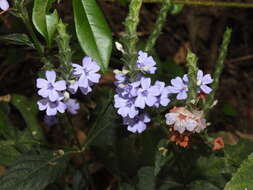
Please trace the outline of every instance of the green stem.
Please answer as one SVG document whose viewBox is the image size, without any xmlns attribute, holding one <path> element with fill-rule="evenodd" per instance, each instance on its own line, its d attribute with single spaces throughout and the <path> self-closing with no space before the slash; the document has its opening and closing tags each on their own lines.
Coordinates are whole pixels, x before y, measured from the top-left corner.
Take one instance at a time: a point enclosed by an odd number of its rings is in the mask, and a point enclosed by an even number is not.
<svg viewBox="0 0 253 190">
<path fill-rule="evenodd" d="M 136 45 L 138 40 L 137 31 L 137 26 L 139 22 L 139 14 L 142 3 L 142 0 L 132 0 L 129 6 L 129 13 L 125 21 L 125 29 L 126 33 L 124 37 L 123 38 L 124 47 L 126 52 L 125 51 L 124 59 L 126 62 L 126 64 L 131 72 L 132 73 L 134 73 L 136 69 L 136 64 L 137 52 Z"/>
<path fill-rule="evenodd" d="M 161 33 L 163 27 L 166 21 L 167 15 L 167 14 L 169 10 L 172 6 L 171 0 L 164 0 L 158 16 L 155 26 L 153 31 L 149 37 L 149 39 L 147 41 L 146 45 L 144 49 L 146 52 L 150 52 L 154 46 L 156 42 L 157 39 Z"/>
<path fill-rule="evenodd" d="M 224 7 L 230 7 L 247 8 L 253 8 L 253 3 L 249 3 L 233 2 L 225 2 L 219 1 L 221 2 L 216 1 L 194 0 L 171 0 L 172 3 L 175 4 L 195 5 L 206 6 Z M 163 2 L 163 0 L 143 0 L 143 3 L 159 3 Z M 117 0 L 104 0 L 107 1 L 115 2 Z"/>
<path fill-rule="evenodd" d="M 188 78 L 189 82 L 188 89 L 188 97 L 186 103 L 188 108 L 192 109 L 192 104 L 194 104 L 196 100 L 197 94 L 197 70 L 198 72 L 197 62 L 198 60 L 196 55 L 189 50 L 188 51 L 187 57 L 188 73 Z"/>
<path fill-rule="evenodd" d="M 30 19 L 27 17 L 23 17 L 23 21 L 30 35 L 30 37 L 31 37 L 36 49 L 37 49 L 38 52 L 41 57 L 45 56 L 44 55 L 42 47 L 33 29 Z"/>
<path fill-rule="evenodd" d="M 222 44 L 220 49 L 220 53 L 218 59 L 214 74 L 214 80 L 211 86 L 212 90 L 212 92 L 210 93 L 206 102 L 204 105 L 204 111 L 206 115 L 208 115 L 208 111 L 209 112 L 212 105 L 214 101 L 215 95 L 216 92 L 219 86 L 220 77 L 223 70 L 224 66 L 225 59 L 227 54 L 228 48 L 230 42 L 232 31 L 232 29 L 228 28 L 227 28 L 224 34 Z"/>
</svg>

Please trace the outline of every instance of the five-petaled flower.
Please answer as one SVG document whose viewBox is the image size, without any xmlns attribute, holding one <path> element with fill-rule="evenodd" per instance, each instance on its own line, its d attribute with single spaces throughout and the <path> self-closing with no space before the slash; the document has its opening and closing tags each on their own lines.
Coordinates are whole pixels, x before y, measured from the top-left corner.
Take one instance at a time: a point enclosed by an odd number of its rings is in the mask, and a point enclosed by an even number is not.
<svg viewBox="0 0 253 190">
<path fill-rule="evenodd" d="M 56 81 L 56 75 L 55 71 L 46 71 L 46 79 L 40 78 L 37 79 L 37 88 L 41 88 L 40 89 L 38 92 L 38 94 L 44 98 L 48 98 L 49 100 L 53 102 L 59 100 L 60 97 L 62 93 L 61 92 L 65 90 L 66 90 L 66 83 L 64 80 Z"/>
<path fill-rule="evenodd" d="M 153 58 L 146 53 L 142 51 L 139 51 L 138 54 L 137 64 L 137 68 L 141 69 L 139 70 L 145 73 L 154 74 L 157 68 L 155 67 L 156 63 Z"/>
<path fill-rule="evenodd" d="M 126 117 L 123 119 L 123 123 L 128 126 L 128 131 L 130 131 L 134 133 L 142 133 L 146 128 L 147 127 L 146 124 L 147 123 L 151 121 L 150 117 L 146 114 L 143 114 L 139 115 L 134 118 Z"/>
<path fill-rule="evenodd" d="M 77 78 L 76 82 L 73 83 L 68 87 L 72 89 L 72 93 L 75 93 L 77 89 L 78 86 L 84 95 L 88 94 L 92 90 L 91 87 L 94 83 L 98 83 L 101 76 L 101 75 L 97 73 L 100 69 L 99 65 L 89 57 L 88 56 L 84 57 L 82 61 L 82 65 L 74 64 L 71 65 L 74 67 L 73 74 L 74 77 Z"/>
</svg>

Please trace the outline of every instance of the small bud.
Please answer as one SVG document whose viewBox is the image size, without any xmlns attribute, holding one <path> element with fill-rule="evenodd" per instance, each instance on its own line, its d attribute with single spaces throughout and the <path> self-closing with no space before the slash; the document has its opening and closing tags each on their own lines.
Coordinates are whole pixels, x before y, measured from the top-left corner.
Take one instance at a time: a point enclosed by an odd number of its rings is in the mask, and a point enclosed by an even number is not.
<svg viewBox="0 0 253 190">
<path fill-rule="evenodd" d="M 219 100 L 214 100 L 213 104 L 211 105 L 211 109 L 212 108 L 217 105 L 218 101 Z"/>
<path fill-rule="evenodd" d="M 64 150 L 60 149 L 59 148 L 58 153 L 59 155 L 63 156 L 65 154 Z"/>
<path fill-rule="evenodd" d="M 32 135 L 34 136 L 37 135 L 37 131 L 32 131 Z"/>
<path fill-rule="evenodd" d="M 115 43 L 116 49 L 123 53 L 125 53 L 124 49 L 123 48 L 122 44 L 116 41 Z"/>
<path fill-rule="evenodd" d="M 67 100 L 70 98 L 70 94 L 66 91 L 64 93 L 64 99 Z"/>
</svg>

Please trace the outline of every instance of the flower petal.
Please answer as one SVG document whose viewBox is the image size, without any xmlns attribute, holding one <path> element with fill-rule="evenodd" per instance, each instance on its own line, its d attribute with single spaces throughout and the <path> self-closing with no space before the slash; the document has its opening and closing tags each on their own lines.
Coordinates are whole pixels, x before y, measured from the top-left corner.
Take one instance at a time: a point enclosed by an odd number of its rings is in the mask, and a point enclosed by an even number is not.
<svg viewBox="0 0 253 190">
<path fill-rule="evenodd" d="M 40 78 L 39 77 L 36 81 L 36 87 L 39 88 L 47 88 L 49 83 L 47 80 Z"/>
<path fill-rule="evenodd" d="M 46 71 L 46 77 L 49 82 L 54 83 L 56 79 L 56 75 L 55 71 Z"/>
<path fill-rule="evenodd" d="M 63 80 L 61 80 L 56 82 L 55 81 L 54 86 L 55 90 L 60 91 L 62 91 L 66 89 L 66 82 Z"/>
</svg>

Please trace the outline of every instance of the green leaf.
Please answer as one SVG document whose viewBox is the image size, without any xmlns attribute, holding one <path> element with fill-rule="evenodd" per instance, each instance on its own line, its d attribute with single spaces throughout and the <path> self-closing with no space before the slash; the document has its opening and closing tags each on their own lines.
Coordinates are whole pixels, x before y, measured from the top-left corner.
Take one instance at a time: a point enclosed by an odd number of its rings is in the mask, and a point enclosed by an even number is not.
<svg viewBox="0 0 253 190">
<path fill-rule="evenodd" d="M 215 186 L 223 188 L 225 186 L 226 180 L 224 176 L 224 174 L 228 171 L 226 170 L 225 159 L 222 157 L 211 156 L 207 157 L 200 157 L 197 162 L 197 168 L 196 175 L 200 176 L 198 178 L 204 179 Z"/>
<path fill-rule="evenodd" d="M 58 21 L 59 23 L 59 19 L 58 12 L 56 10 L 51 14 L 47 14 L 46 17 L 46 23 L 47 27 L 48 39 L 49 47 L 51 47 L 52 43 L 53 40 L 56 32 Z"/>
<path fill-rule="evenodd" d="M 41 190 L 45 188 L 49 184 L 53 182 L 58 177 L 63 174 L 64 170 L 65 170 L 68 159 L 68 153 L 63 154 L 56 151 L 44 151 L 44 150 L 38 153 L 28 154 L 24 155 L 17 160 L 0 179 L 0 190 Z"/>
<path fill-rule="evenodd" d="M 110 58 L 112 47 L 112 35 L 109 27 L 100 9 L 95 0 L 73 0 L 74 17 L 75 21 L 76 32 L 80 46 L 86 54 L 96 60 L 100 66 L 102 71 L 105 72 L 108 66 Z"/>
<path fill-rule="evenodd" d="M 190 184 L 189 190 L 220 190 L 220 188 L 219 188 L 207 181 L 201 180 L 197 180 L 199 181 L 196 181 Z"/>
<path fill-rule="evenodd" d="M 141 168 L 138 172 L 138 177 L 139 181 L 138 179 L 137 189 L 140 190 L 154 190 L 155 188 L 155 181 L 154 168 L 152 167 L 145 167 Z"/>
<path fill-rule="evenodd" d="M 249 190 L 253 189 L 253 153 L 248 157 L 248 159 L 243 162 L 240 167 L 237 171 L 233 176 L 230 182 L 227 183 L 224 189 L 225 190 Z"/>
<path fill-rule="evenodd" d="M 249 156 L 249 154 L 253 152 L 253 144 L 251 141 L 244 139 L 240 139 L 240 140 L 237 144 L 233 145 L 231 145 L 227 144 L 224 149 L 225 153 L 225 156 L 229 164 L 236 167 L 236 166 L 239 167 L 239 166 L 242 162 L 244 160 Z"/>
<path fill-rule="evenodd" d="M 157 153 L 156 152 L 155 167 L 154 172 L 155 176 L 157 176 L 164 165 L 168 162 L 171 157 L 167 154 L 167 148 L 166 148 L 168 144 L 168 140 L 166 139 L 162 139 L 159 143 Z"/>
<path fill-rule="evenodd" d="M 184 8 L 184 4 L 173 4 L 172 9 L 171 7 L 170 13 L 173 15 L 179 14 L 182 10 Z"/>
<path fill-rule="evenodd" d="M 48 37 L 46 19 L 46 13 L 48 4 L 48 0 L 34 0 L 34 4 L 32 16 L 32 20 L 35 27 L 40 34 L 46 38 L 44 39 L 48 39 Z"/>
<path fill-rule="evenodd" d="M 228 116 L 235 117 L 237 115 L 237 111 L 235 107 L 231 104 L 229 102 L 225 102 L 222 106 L 222 110 L 225 115 Z"/>
<path fill-rule="evenodd" d="M 37 120 L 37 113 L 38 111 L 36 103 L 30 99 L 27 98 L 21 95 L 13 94 L 11 99 L 11 103 L 18 109 L 24 119 L 26 123 L 28 128 L 33 135 L 35 140 L 41 140 L 44 138 L 42 129 Z"/>
<path fill-rule="evenodd" d="M 11 34 L 0 36 L 0 41 L 5 41 L 10 44 L 17 45 L 26 45 L 32 48 L 35 48 L 33 43 L 30 41 L 29 37 L 25 34 L 17 33 L 13 33 L 15 34 Z"/>
<path fill-rule="evenodd" d="M 17 157 L 20 156 L 21 153 L 14 147 L 16 144 L 16 142 L 12 140 L 7 140 L 9 141 L 0 141 L 0 165 L 2 165 L 6 166 L 10 164 L 15 160 L 16 160 Z"/>
</svg>

